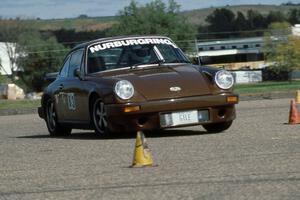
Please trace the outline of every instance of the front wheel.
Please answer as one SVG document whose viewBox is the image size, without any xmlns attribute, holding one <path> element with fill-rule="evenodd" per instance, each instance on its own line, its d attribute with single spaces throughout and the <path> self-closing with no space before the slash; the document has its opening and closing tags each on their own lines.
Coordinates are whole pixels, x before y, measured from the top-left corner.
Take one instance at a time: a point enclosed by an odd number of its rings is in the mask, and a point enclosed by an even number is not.
<svg viewBox="0 0 300 200">
<path fill-rule="evenodd" d="M 46 103 L 45 111 L 46 117 L 46 122 L 47 126 L 50 136 L 67 136 L 71 134 L 72 129 L 63 126 L 57 122 L 57 117 L 53 100 L 49 99 Z"/>
<path fill-rule="evenodd" d="M 216 123 L 203 125 L 204 128 L 210 133 L 219 133 L 224 131 L 228 129 L 232 125 L 232 121 L 230 121 L 226 122 Z"/>
<path fill-rule="evenodd" d="M 108 135 L 109 131 L 108 130 L 108 124 L 106 112 L 104 103 L 100 100 L 102 99 L 96 99 L 93 104 L 92 115 L 93 124 L 94 124 L 95 133 L 100 136 L 104 136 Z"/>
</svg>

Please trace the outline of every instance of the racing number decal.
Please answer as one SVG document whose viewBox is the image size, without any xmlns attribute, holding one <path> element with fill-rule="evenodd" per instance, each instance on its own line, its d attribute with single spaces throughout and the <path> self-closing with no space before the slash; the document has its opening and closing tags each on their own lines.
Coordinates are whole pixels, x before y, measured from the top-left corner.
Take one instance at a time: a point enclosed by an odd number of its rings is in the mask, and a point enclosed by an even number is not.
<svg viewBox="0 0 300 200">
<path fill-rule="evenodd" d="M 67 93 L 67 101 L 69 110 L 76 110 L 76 109 L 75 94 L 73 93 Z"/>
</svg>

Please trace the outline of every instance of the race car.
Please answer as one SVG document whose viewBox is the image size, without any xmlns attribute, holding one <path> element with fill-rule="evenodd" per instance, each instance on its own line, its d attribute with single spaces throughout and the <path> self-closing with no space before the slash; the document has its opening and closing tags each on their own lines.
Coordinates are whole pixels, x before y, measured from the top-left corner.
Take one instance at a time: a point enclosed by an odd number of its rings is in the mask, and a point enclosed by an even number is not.
<svg viewBox="0 0 300 200">
<path fill-rule="evenodd" d="M 65 136 L 70 134 L 72 129 L 94 129 L 95 133 L 102 136 L 112 132 L 125 132 L 151 130 L 202 125 L 208 132 L 221 132 L 229 128 L 236 116 L 235 111 L 235 106 L 238 102 L 238 95 L 233 93 L 234 78 L 230 72 L 221 69 L 205 66 L 193 65 L 182 51 L 170 38 L 162 36 L 125 36 L 98 39 L 81 44 L 72 49 L 67 55 L 61 68 L 55 80 L 45 89 L 41 101 L 41 105 L 38 109 L 39 116 L 45 120 L 50 136 Z"/>
</svg>

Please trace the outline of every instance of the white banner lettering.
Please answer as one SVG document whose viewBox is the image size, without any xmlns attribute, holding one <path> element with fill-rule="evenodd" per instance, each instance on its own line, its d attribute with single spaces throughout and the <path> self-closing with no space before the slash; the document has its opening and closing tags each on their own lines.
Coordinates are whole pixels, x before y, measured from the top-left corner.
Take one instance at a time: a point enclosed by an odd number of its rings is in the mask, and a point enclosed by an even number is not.
<svg viewBox="0 0 300 200">
<path fill-rule="evenodd" d="M 161 38 L 147 38 L 143 39 L 141 38 L 139 39 L 134 39 L 122 40 L 118 40 L 113 42 L 109 42 L 97 44 L 89 48 L 90 52 L 93 53 L 102 50 L 118 47 L 134 45 L 154 44 L 165 44 L 173 46 L 174 48 L 178 48 L 174 43 L 167 39 Z"/>
</svg>

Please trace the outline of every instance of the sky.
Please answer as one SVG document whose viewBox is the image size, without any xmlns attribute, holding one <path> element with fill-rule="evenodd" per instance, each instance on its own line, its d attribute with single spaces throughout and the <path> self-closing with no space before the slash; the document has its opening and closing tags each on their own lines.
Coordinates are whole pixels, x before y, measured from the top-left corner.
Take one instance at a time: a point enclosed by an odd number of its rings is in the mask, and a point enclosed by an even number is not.
<svg viewBox="0 0 300 200">
<path fill-rule="evenodd" d="M 119 10 L 120 10 L 129 4 L 131 0 L 0 0 L 0 17 L 5 18 L 14 18 L 18 17 L 23 18 L 34 18 L 49 19 L 70 18 L 77 17 L 82 14 L 84 14 L 92 17 L 99 16 L 113 16 L 117 14 Z M 231 0 L 176 0 L 177 4 L 181 5 L 181 10 L 183 11 L 201 8 L 213 7 L 229 5 L 252 4 L 279 4 L 289 2 L 300 3 L 300 0 Z M 152 1 L 150 0 L 135 0 L 142 5 Z M 163 0 L 164 2 L 168 2 L 168 0 Z"/>
</svg>

